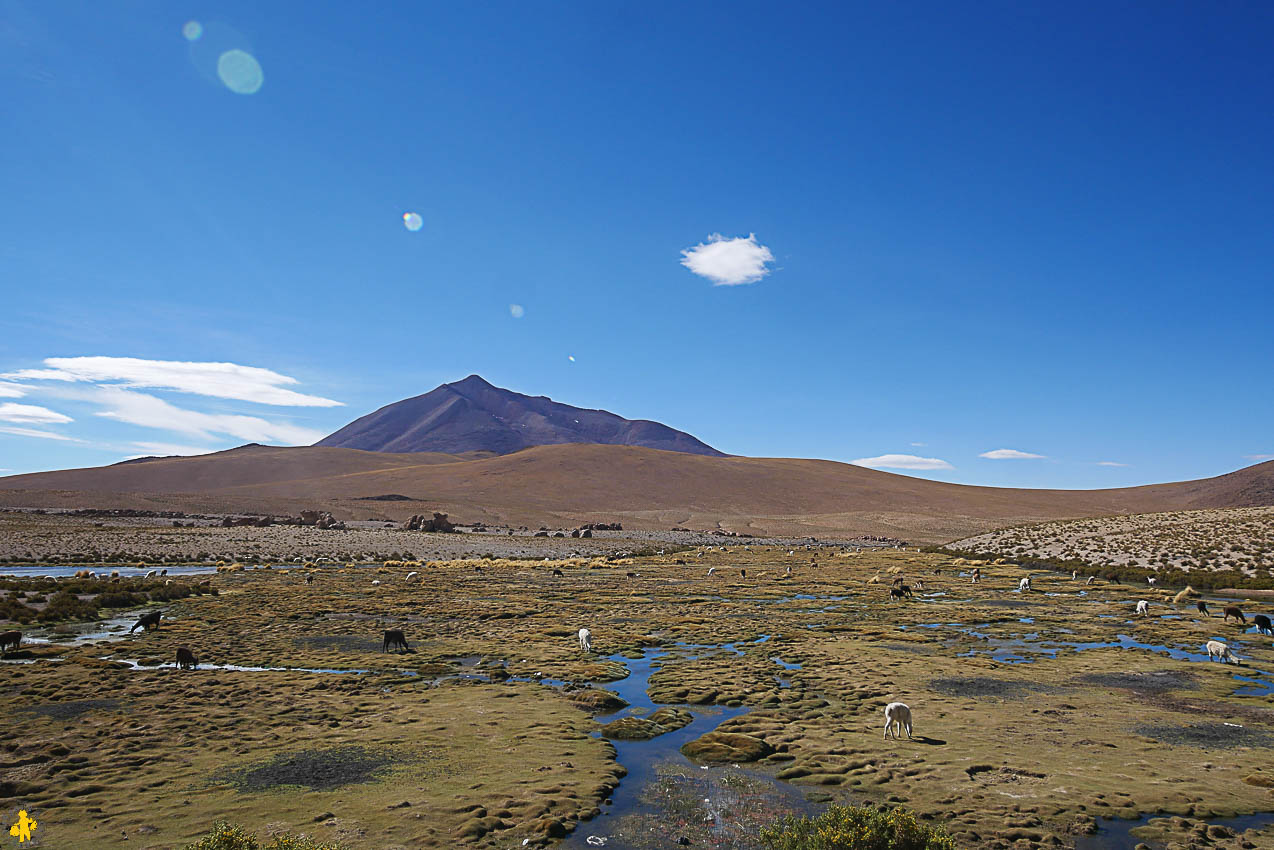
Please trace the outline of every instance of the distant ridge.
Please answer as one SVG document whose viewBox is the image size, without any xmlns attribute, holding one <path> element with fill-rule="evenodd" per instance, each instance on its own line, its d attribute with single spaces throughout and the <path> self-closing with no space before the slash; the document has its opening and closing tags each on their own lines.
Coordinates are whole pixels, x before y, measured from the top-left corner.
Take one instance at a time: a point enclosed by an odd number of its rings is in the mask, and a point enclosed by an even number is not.
<svg viewBox="0 0 1274 850">
<path fill-rule="evenodd" d="M 452 454 L 483 452 L 502 455 L 537 446 L 576 443 L 631 446 L 715 457 L 727 456 L 692 436 L 654 421 L 626 419 L 607 411 L 580 408 L 557 402 L 543 396 L 533 397 L 494 386 L 476 374 L 459 381 L 441 385 L 429 393 L 390 404 L 347 425 L 314 445 L 394 453 L 434 452 Z"/>
<path fill-rule="evenodd" d="M 585 522 L 622 522 L 625 529 L 667 530 L 672 527 L 802 536 L 885 535 L 915 542 L 945 542 L 1004 527 L 1056 519 L 1186 510 L 1274 505 L 1274 460 L 1208 479 L 1104 490 L 1036 490 L 969 486 L 908 477 L 832 461 L 774 458 L 715 457 L 614 445 L 565 444 L 535 447 L 505 455 L 373 452 L 342 448 L 248 446 L 210 454 L 91 468 L 0 477 L 0 506 L 56 508 L 119 508 L 216 513 L 294 514 L 302 510 L 328 510 L 340 519 L 404 519 L 427 510 L 446 512 L 454 518 L 493 525 L 575 527 Z"/>
</svg>

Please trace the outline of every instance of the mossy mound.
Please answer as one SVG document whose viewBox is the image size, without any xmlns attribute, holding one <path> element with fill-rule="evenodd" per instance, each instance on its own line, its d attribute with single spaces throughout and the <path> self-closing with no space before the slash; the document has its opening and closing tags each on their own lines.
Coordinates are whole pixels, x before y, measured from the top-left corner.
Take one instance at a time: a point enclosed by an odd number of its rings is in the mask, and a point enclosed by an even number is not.
<svg viewBox="0 0 1274 850">
<path fill-rule="evenodd" d="M 678 708 L 664 707 L 657 710 L 647 717 L 631 716 L 623 717 L 604 725 L 600 731 L 603 736 L 610 739 L 625 740 L 647 740 L 688 725 L 693 719 L 693 714 L 687 710 Z"/>
<path fill-rule="evenodd" d="M 612 692 L 596 688 L 588 687 L 565 691 L 564 695 L 572 702 L 587 710 L 599 713 L 616 711 L 627 706 L 628 702 Z"/>
<path fill-rule="evenodd" d="M 686 757 L 699 762 L 722 763 L 739 763 L 755 761 L 770 755 L 774 752 L 774 748 L 762 739 L 745 734 L 721 732 L 710 732 L 682 746 L 681 751 Z"/>
</svg>

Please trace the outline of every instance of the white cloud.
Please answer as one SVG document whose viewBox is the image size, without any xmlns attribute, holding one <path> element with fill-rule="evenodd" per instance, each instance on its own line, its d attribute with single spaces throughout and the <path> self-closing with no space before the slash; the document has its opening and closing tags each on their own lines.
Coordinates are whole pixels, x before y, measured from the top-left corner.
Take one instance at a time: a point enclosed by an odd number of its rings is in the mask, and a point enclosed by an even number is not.
<svg viewBox="0 0 1274 850">
<path fill-rule="evenodd" d="M 214 434 L 223 434 L 247 441 L 293 445 L 310 445 L 323 437 L 324 433 L 288 423 L 273 422 L 257 417 L 233 414 L 212 414 L 180 408 L 157 397 L 120 388 L 106 386 L 97 388 L 94 399 L 108 409 L 96 413 L 96 415 L 141 426 L 169 430 L 204 439 L 215 439 Z"/>
<path fill-rule="evenodd" d="M 131 444 L 144 454 L 132 455 L 129 459 L 153 456 L 196 456 L 221 451 L 221 448 L 195 446 L 161 442 L 136 441 Z"/>
<path fill-rule="evenodd" d="M 0 427 L 0 434 L 29 437 L 71 442 L 83 442 L 77 439 L 53 432 L 35 429 L 12 427 Z"/>
<path fill-rule="evenodd" d="M 16 398 L 23 397 L 26 393 L 24 388 L 17 384 L 5 382 L 0 382 L 0 398 Z"/>
<path fill-rule="evenodd" d="M 221 398 L 284 406 L 328 407 L 341 406 L 342 402 L 300 393 L 284 387 L 300 383 L 297 379 L 262 368 L 222 362 L 194 362 L 151 360 L 122 357 L 89 356 L 91 357 L 46 358 L 43 363 L 52 368 L 21 370 L 0 376 L 20 380 L 47 380 L 112 384 L 132 388 L 164 389 Z"/>
<path fill-rule="evenodd" d="M 1102 461 L 1095 464 L 1103 467 L 1118 467 L 1120 468 L 1129 466 L 1129 464 L 1125 463 L 1109 461 Z"/>
<path fill-rule="evenodd" d="M 928 444 L 924 442 L 911 442 L 909 446 L 916 447 L 926 447 Z"/>
<path fill-rule="evenodd" d="M 21 424 L 58 424 L 72 422 L 73 418 L 40 406 L 8 402 L 9 403 L 0 403 L 0 421 L 11 422 Z"/>
<path fill-rule="evenodd" d="M 769 248 L 758 243 L 753 233 L 747 237 L 726 238 L 719 234 L 711 234 L 706 242 L 682 251 L 683 259 L 680 263 L 694 273 L 712 281 L 714 285 L 735 285 L 753 283 L 760 280 L 770 272 L 766 265 L 775 259 Z"/>
<path fill-rule="evenodd" d="M 1249 460 L 1261 461 L 1274 459 L 1274 454 L 1251 454 L 1244 457 Z"/>
<path fill-rule="evenodd" d="M 1011 449 L 998 449 L 985 452 L 978 457 L 997 460 L 1008 459 L 1043 459 L 1047 456 Z"/>
<path fill-rule="evenodd" d="M 949 470 L 954 468 L 951 464 L 944 460 L 905 454 L 886 454 L 881 456 L 852 460 L 851 464 L 874 469 L 881 468 L 920 470 Z"/>
</svg>

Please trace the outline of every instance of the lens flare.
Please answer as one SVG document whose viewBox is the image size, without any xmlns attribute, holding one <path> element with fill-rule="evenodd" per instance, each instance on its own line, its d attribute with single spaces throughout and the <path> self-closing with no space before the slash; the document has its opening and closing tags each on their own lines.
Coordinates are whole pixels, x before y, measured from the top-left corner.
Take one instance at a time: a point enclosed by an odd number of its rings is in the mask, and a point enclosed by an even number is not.
<svg viewBox="0 0 1274 850">
<path fill-rule="evenodd" d="M 573 363 L 576 362 L 575 358 L 574 356 L 568 355 L 568 360 Z"/>
<path fill-rule="evenodd" d="M 202 23 L 192 20 L 185 23 L 182 28 L 182 33 L 186 40 L 193 42 L 199 40 L 203 34 L 203 28 Z"/>
<path fill-rule="evenodd" d="M 233 92 L 246 95 L 255 94 L 263 85 L 263 71 L 255 57 L 245 51 L 238 49 L 232 49 L 221 54 L 217 63 L 217 73 L 222 82 Z"/>
<path fill-rule="evenodd" d="M 511 316 L 516 319 L 519 319 L 523 317 L 525 313 L 524 308 L 518 304 L 510 304 L 509 308 Z"/>
<path fill-rule="evenodd" d="M 418 232 L 423 226 L 423 220 L 421 216 L 414 212 L 403 213 L 402 217 L 404 226 L 411 232 Z"/>
</svg>

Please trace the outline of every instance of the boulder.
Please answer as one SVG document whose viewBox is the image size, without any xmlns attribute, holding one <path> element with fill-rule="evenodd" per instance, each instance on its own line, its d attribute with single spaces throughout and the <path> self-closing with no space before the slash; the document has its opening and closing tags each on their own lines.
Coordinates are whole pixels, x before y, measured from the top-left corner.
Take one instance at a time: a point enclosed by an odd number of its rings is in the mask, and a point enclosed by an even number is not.
<svg viewBox="0 0 1274 850">
<path fill-rule="evenodd" d="M 447 514 L 435 512 L 431 518 L 421 515 L 413 515 L 404 526 L 405 530 L 431 532 L 455 532 L 455 526 L 449 519 Z"/>
</svg>

